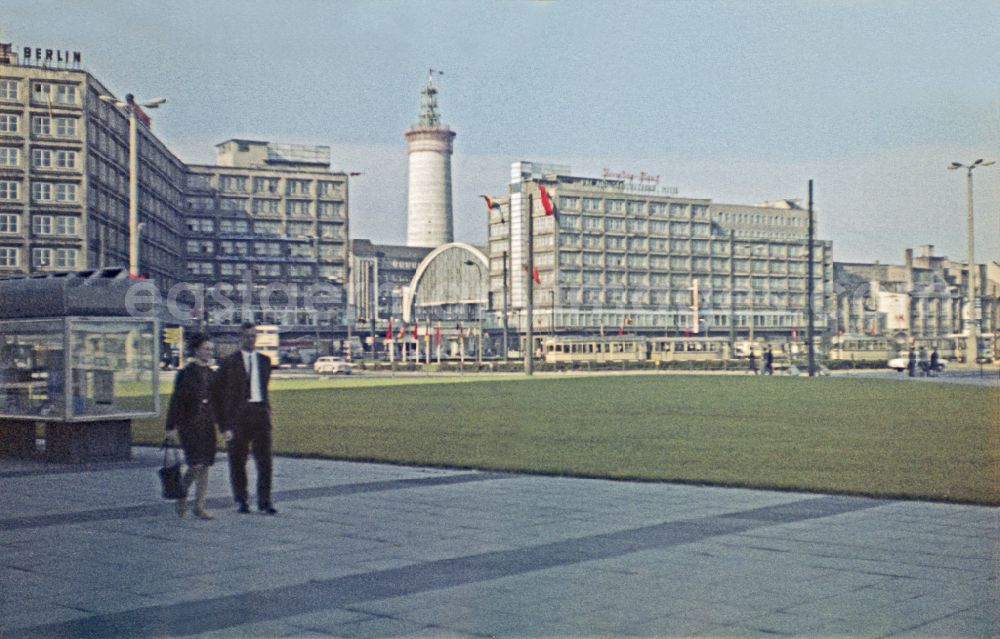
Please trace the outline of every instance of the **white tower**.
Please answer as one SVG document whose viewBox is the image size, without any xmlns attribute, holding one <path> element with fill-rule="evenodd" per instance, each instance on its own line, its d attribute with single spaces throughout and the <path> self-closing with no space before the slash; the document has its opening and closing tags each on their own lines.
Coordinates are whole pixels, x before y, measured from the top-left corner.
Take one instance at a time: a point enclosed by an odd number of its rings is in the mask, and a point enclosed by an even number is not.
<svg viewBox="0 0 1000 639">
<path fill-rule="evenodd" d="M 408 193 L 407 246 L 420 247 L 436 247 L 453 241 L 451 169 L 452 142 L 456 133 L 440 123 L 440 116 L 437 110 L 437 89 L 433 81 L 435 71 L 431 69 L 426 86 L 422 90 L 422 107 L 418 124 L 405 132 L 409 152 Z"/>
</svg>

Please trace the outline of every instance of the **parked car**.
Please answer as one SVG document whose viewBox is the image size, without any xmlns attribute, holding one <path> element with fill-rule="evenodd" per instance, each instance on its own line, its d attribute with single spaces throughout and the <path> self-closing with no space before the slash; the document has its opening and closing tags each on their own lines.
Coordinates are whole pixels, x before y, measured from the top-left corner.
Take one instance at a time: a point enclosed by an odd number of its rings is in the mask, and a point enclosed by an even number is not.
<svg viewBox="0 0 1000 639">
<path fill-rule="evenodd" d="M 313 366 L 315 372 L 319 374 L 341 374 L 350 375 L 352 372 L 352 365 L 341 357 L 325 356 L 317 359 Z"/>
</svg>

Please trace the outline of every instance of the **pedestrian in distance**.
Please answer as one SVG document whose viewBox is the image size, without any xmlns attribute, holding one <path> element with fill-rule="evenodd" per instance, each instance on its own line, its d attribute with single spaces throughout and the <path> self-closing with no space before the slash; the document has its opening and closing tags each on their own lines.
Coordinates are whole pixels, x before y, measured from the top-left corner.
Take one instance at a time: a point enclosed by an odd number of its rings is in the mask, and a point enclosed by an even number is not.
<svg viewBox="0 0 1000 639">
<path fill-rule="evenodd" d="M 206 509 L 205 502 L 207 493 L 209 468 L 214 464 L 216 453 L 216 433 L 217 421 L 212 400 L 212 391 L 215 374 L 211 367 L 214 362 L 214 344 L 209 336 L 199 332 L 189 338 L 189 346 L 193 360 L 184 368 L 177 373 L 166 419 L 166 441 L 182 446 L 188 468 L 182 478 L 185 496 L 175 502 L 178 516 L 184 517 L 187 507 L 187 492 L 193 482 L 196 486 L 196 496 L 193 511 L 196 516 L 204 520 L 210 520 L 214 518 Z"/>
<path fill-rule="evenodd" d="M 268 387 L 271 371 L 271 360 L 255 350 L 257 332 L 254 323 L 245 322 L 240 326 L 239 349 L 222 361 L 217 375 L 213 394 L 221 429 L 228 448 L 230 479 L 233 496 L 239 513 L 249 513 L 246 465 L 249 451 L 253 453 L 257 474 L 256 496 L 259 512 L 271 515 L 278 513 L 271 502 L 272 468 L 272 432 L 271 413 L 268 396 Z"/>
<path fill-rule="evenodd" d="M 764 364 L 765 374 L 769 375 L 773 375 L 773 354 L 772 347 L 768 346 L 764 354 Z"/>
<path fill-rule="evenodd" d="M 917 360 L 918 369 L 921 375 L 925 376 L 929 374 L 928 367 L 927 350 L 922 346 L 918 349 Z"/>
<path fill-rule="evenodd" d="M 749 358 L 749 371 L 755 375 L 759 375 L 759 371 L 757 365 L 757 361 L 755 353 L 751 347 Z"/>
<path fill-rule="evenodd" d="M 911 346 L 908 353 L 908 365 L 907 365 L 909 377 L 915 377 L 916 363 L 916 354 L 915 349 Z"/>
<path fill-rule="evenodd" d="M 938 352 L 936 348 L 934 348 L 930 356 L 930 362 L 929 375 L 934 376 L 938 370 L 939 364 L 939 356 Z"/>
</svg>

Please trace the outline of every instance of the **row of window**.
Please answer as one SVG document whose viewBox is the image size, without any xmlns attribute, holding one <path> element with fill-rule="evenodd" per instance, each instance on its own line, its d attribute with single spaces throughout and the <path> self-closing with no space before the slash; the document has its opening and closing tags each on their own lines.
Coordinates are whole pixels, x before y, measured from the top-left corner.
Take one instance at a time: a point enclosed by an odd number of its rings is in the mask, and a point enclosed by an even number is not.
<svg viewBox="0 0 1000 639">
<path fill-rule="evenodd" d="M 708 219 L 709 215 L 707 205 L 672 202 L 671 203 L 651 201 L 615 199 L 606 199 L 590 197 L 560 196 L 557 201 L 560 211 L 578 211 L 598 213 L 626 214 L 655 216 L 660 215 L 668 215 L 675 218 Z"/>
<path fill-rule="evenodd" d="M 743 213 L 727 212 L 723 211 L 716 214 L 716 221 L 723 222 L 729 224 L 747 224 L 773 226 L 805 227 L 809 224 L 807 217 L 800 215 L 796 216 L 764 214 L 760 213 Z"/>
<path fill-rule="evenodd" d="M 220 175 L 218 179 L 219 189 L 224 192 L 267 194 L 280 194 L 280 179 L 276 177 L 254 177 L 239 175 Z M 321 197 L 337 197 L 342 195 L 343 182 L 294 178 L 284 178 L 284 196 L 311 196 L 313 192 L 313 185 L 316 184 L 316 196 Z M 210 176 L 198 174 L 192 174 L 189 178 L 189 185 L 204 188 L 211 188 Z"/>
<path fill-rule="evenodd" d="M 32 99 L 35 103 L 68 106 L 74 106 L 79 104 L 79 93 L 78 86 L 74 84 L 39 82 L 33 82 L 32 87 Z M 19 100 L 21 80 L 13 78 L 0 78 L 0 100 L 11 101 Z"/>
<path fill-rule="evenodd" d="M 607 289 L 564 287 L 559 289 L 560 304 L 583 304 L 590 305 L 626 303 L 636 305 L 645 305 L 687 307 L 692 304 L 692 293 L 687 290 L 660 290 L 638 291 L 621 288 Z M 725 293 L 716 293 L 702 296 L 701 304 L 708 308 L 724 308 L 734 304 L 738 307 L 745 308 L 752 305 L 758 310 L 770 308 L 801 308 L 805 306 L 807 296 L 761 293 L 755 293 L 752 297 L 746 293 L 737 292 L 731 297 Z M 536 292 L 536 303 L 546 307 L 549 301 L 546 291 L 540 290 Z"/>
<path fill-rule="evenodd" d="M 75 117 L 33 115 L 31 119 L 31 133 L 39 136 L 77 137 L 79 130 L 78 125 L 79 119 Z M 21 132 L 21 115 L 10 113 L 0 113 L 0 134 L 15 134 Z"/>
<path fill-rule="evenodd" d="M 253 275 L 257 277 L 282 277 L 282 264 L 262 263 L 251 264 L 244 262 L 223 262 L 218 264 L 220 277 L 239 277 L 252 271 Z M 202 261 L 188 261 L 187 266 L 188 274 L 203 276 L 214 276 L 214 263 Z M 314 265 L 304 264 L 287 264 L 285 268 L 285 275 L 292 277 L 313 277 L 315 273 Z"/>
<path fill-rule="evenodd" d="M 31 150 L 31 167 L 36 168 L 67 170 L 72 170 L 78 168 L 78 152 L 74 150 L 60 149 L 42 149 L 36 148 Z M 20 147 L 0 146 L 0 167 L 20 167 L 21 159 Z"/>
<path fill-rule="evenodd" d="M 187 205 L 190 210 L 199 211 L 212 211 L 217 208 L 224 211 L 251 212 L 256 215 L 279 215 L 282 210 L 282 200 L 276 199 L 221 197 L 216 205 L 215 198 L 202 196 L 187 197 Z M 289 200 L 284 200 L 284 213 L 289 216 L 298 217 L 312 217 L 313 204 L 311 200 Z M 321 218 L 332 219 L 338 219 L 343 216 L 344 206 L 342 202 L 321 202 L 315 204 L 316 215 Z"/>
<path fill-rule="evenodd" d="M 78 263 L 79 250 L 74 248 L 32 248 L 31 253 L 31 267 L 38 268 L 75 269 Z M 16 268 L 21 267 L 21 249 L 17 247 L 0 247 L 0 267 L 11 267 Z"/>
<path fill-rule="evenodd" d="M 37 235 L 77 236 L 79 221 L 75 216 L 37 215 L 31 216 L 32 224 L 32 234 Z M 0 213 L 0 234 L 20 234 L 20 214 Z"/>
<path fill-rule="evenodd" d="M 39 202 L 76 202 L 78 195 L 78 185 L 71 183 L 43 182 L 31 182 L 31 200 Z M 0 180 L 0 200 L 19 200 L 21 196 L 20 191 L 20 181 Z"/>
</svg>

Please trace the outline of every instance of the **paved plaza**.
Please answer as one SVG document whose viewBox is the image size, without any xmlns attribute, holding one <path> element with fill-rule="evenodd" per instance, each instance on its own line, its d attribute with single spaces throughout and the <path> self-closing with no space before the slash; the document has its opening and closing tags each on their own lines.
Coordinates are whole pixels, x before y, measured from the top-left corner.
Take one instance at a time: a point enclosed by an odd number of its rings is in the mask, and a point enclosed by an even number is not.
<svg viewBox="0 0 1000 639">
<path fill-rule="evenodd" d="M 178 519 L 171 503 L 158 499 L 159 450 L 135 447 L 132 462 L 67 467 L 30 461 L 0 460 L 0 637 L 623 637 L 738 636 L 991 637 L 1000 635 L 998 575 L 998 508 L 656 483 L 618 482 L 288 458 L 275 459 L 275 516 L 236 514 L 229 496 L 225 457 L 212 470 L 210 503 L 216 520 Z"/>
</svg>

